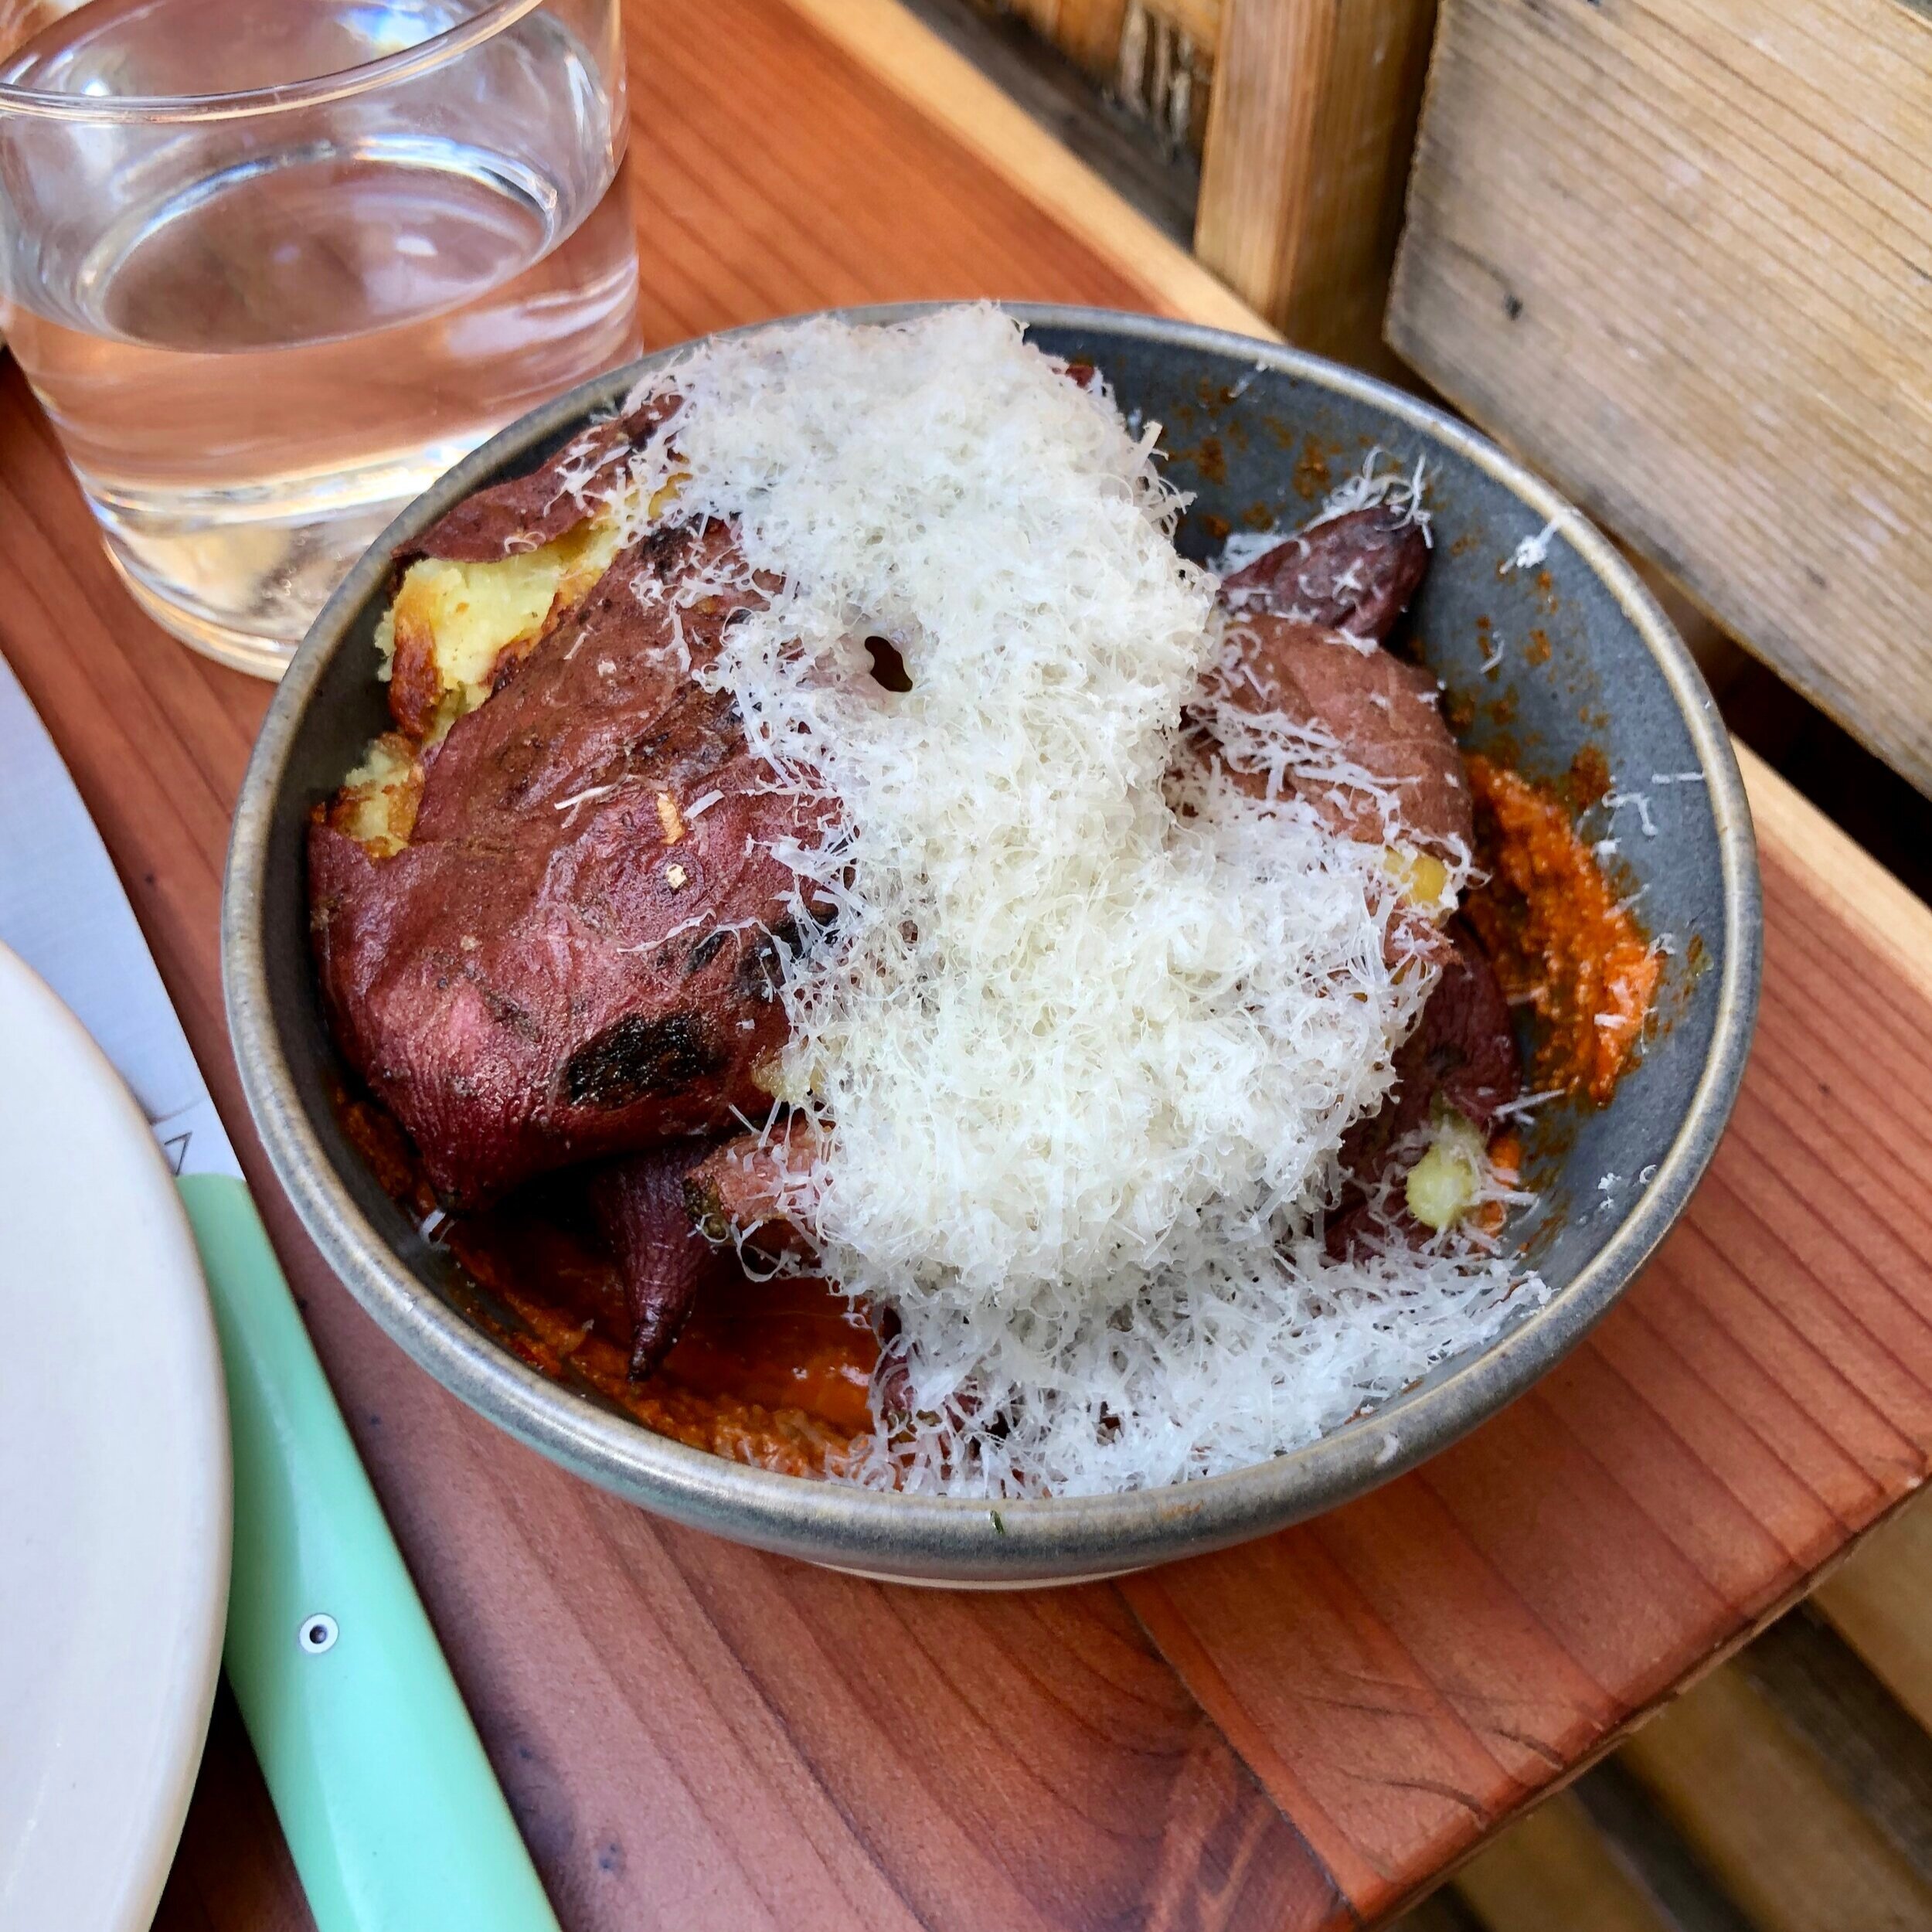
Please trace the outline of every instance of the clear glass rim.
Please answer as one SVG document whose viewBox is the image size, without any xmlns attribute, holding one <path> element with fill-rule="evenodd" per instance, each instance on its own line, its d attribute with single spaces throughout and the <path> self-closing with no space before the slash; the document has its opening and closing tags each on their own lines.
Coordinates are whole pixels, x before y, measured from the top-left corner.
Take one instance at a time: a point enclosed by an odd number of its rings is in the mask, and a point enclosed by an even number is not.
<svg viewBox="0 0 1932 1932">
<path fill-rule="evenodd" d="M 38 90 L 0 81 L 0 121 L 11 116 L 80 124 L 192 123 L 231 120 L 284 112 L 344 100 L 429 72 L 490 39 L 546 4 L 546 0 L 491 0 L 473 15 L 410 47 L 338 72 L 260 88 L 202 95 L 94 96 Z"/>
</svg>

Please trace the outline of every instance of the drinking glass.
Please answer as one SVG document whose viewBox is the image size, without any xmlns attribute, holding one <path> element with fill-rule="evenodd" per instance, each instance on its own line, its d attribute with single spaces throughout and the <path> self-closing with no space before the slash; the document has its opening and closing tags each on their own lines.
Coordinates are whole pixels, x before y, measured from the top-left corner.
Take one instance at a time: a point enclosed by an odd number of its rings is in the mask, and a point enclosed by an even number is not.
<svg viewBox="0 0 1932 1932">
<path fill-rule="evenodd" d="M 635 247 L 623 169 L 628 117 L 617 0 L 0 0 L 0 328 L 55 426 L 118 570 L 138 603 L 175 634 L 221 660 L 277 676 L 327 594 L 393 513 L 476 443 L 548 395 L 638 352 Z"/>
</svg>

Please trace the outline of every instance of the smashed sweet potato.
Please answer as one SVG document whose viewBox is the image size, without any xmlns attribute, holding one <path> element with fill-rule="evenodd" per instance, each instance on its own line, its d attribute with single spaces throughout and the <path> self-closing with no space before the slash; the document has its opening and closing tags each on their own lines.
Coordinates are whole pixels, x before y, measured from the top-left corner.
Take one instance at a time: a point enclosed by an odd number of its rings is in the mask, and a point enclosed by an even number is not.
<svg viewBox="0 0 1932 1932">
<path fill-rule="evenodd" d="M 1316 763 L 1295 775 L 1292 785 L 1335 829 L 1353 838 L 1412 842 L 1435 853 L 1469 851 L 1472 830 L 1469 792 L 1458 752 L 1440 713 L 1438 687 L 1429 673 L 1378 648 L 1365 649 L 1338 631 L 1265 614 L 1249 614 L 1231 623 L 1218 685 L 1224 703 L 1250 713 L 1278 713 L 1324 735 L 1336 748 L 1331 770 L 1325 773 Z"/>
<path fill-rule="evenodd" d="M 352 1064 L 422 1148 L 428 1176 L 448 1204 L 480 1206 L 542 1171 L 645 1149 L 668 1138 L 729 1128 L 739 1111 L 767 1104 L 757 1076 L 784 1043 L 774 951 L 788 930 L 796 880 L 772 849 L 819 835 L 818 810 L 769 788 L 727 697 L 695 686 L 673 642 L 670 599 L 684 573 L 713 561 L 729 535 L 715 527 L 654 534 L 621 556 L 580 611 L 546 639 L 491 700 L 461 719 L 427 759 L 410 842 L 383 857 L 322 814 L 308 835 L 311 921 L 318 970 L 336 1036 Z M 685 649 L 712 649 L 733 604 L 716 596 L 680 621 Z M 674 804 L 675 841 L 659 801 Z"/>
</svg>

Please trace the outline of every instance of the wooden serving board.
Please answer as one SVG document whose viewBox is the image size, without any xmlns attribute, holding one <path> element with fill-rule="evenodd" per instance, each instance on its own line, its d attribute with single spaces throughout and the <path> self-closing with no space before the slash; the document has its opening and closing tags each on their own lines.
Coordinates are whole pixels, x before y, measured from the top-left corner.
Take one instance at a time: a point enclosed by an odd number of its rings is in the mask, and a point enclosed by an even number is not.
<svg viewBox="0 0 1932 1932">
<path fill-rule="evenodd" d="M 105 836 L 236 1139 L 344 1407 L 565 1925 L 573 1932 L 1039 1928 L 1349 1927 L 1392 1910 L 1791 1600 L 1924 1477 L 1932 1418 L 1932 917 L 1760 766 L 1747 764 L 1763 846 L 1768 927 L 1762 1032 L 1734 1125 L 1686 1219 L 1620 1308 L 1556 1374 L 1464 1444 L 1356 1505 L 1250 1547 L 1111 1585 L 1005 1597 L 891 1589 L 814 1570 L 668 1526 L 558 1471 L 447 1396 L 386 1340 L 317 1260 L 247 1133 L 221 1012 L 216 932 L 228 817 L 267 690 L 195 658 L 137 616 L 106 564 L 49 430 L 11 367 L 0 383 L 0 645 L 60 742 Z M 991 294 L 1195 313 L 1238 325 L 1244 311 L 884 0 L 632 0 L 633 171 L 651 340 L 835 302 Z M 307 1916 L 231 1706 L 223 1703 L 161 1924 L 274 1932 Z"/>
</svg>

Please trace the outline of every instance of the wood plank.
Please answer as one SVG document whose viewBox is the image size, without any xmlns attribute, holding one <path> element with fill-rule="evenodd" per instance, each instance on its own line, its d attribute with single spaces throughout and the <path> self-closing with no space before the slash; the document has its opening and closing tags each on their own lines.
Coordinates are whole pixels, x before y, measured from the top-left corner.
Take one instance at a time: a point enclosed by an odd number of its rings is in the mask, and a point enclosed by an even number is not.
<svg viewBox="0 0 1932 1932">
<path fill-rule="evenodd" d="M 1243 334 L 1267 337 L 1275 333 L 1250 308 L 1185 250 L 1149 226 L 1119 196 L 1058 145 L 992 83 L 894 0 L 784 0 L 876 77 L 913 106 L 930 124 L 950 132 L 1002 181 L 1140 285 L 1143 309 L 1178 315 Z M 978 292 L 1019 295 L 1024 284 L 985 284 Z"/>
<path fill-rule="evenodd" d="M 1148 222 L 1183 247 L 1191 239 L 1199 186 L 1198 155 L 1170 151 L 1134 100 L 1097 80 L 1011 13 L 987 10 L 975 0 L 898 0 L 903 6 L 968 61 L 1053 139 L 1102 178 Z"/>
<path fill-rule="evenodd" d="M 1926 15 L 1886 0 L 1634 0 L 1613 7 L 1520 6 L 1511 0 L 1445 0 L 1388 323 L 1393 346 L 1477 421 L 1520 450 L 1602 521 L 1657 559 L 1729 630 L 1922 788 L 1932 788 L 1932 663 L 1921 646 L 1932 614 L 1932 552 L 1921 533 L 1932 478 L 1932 377 L 1922 350 L 1932 325 L 1932 64 Z"/>
<path fill-rule="evenodd" d="M 1626 1745 L 1621 1758 L 1764 1932 L 1919 1932 L 1932 1921 L 1932 1894 L 1889 1842 L 1834 1785 L 1821 1767 L 1733 1665 L 1713 1673 Z"/>
<path fill-rule="evenodd" d="M 1148 12 L 1160 17 L 1189 39 L 1197 48 L 1213 50 L 1217 46 L 1222 22 L 1225 15 L 1226 0 L 1144 0 Z"/>
<path fill-rule="evenodd" d="M 1393 362 L 1383 344 L 1383 318 L 1435 12 L 1435 0 L 1227 0 L 1223 15 L 1196 233 L 1196 253 L 1294 343 L 1366 367 L 1387 371 Z"/>
<path fill-rule="evenodd" d="M 1130 0 L 1012 0 L 1012 11 L 1023 19 L 1032 30 L 1065 53 L 1097 83 L 1104 85 L 1112 76 L 1117 63 L 1122 28 Z"/>
<path fill-rule="evenodd" d="M 1932 1885 L 1932 1740 L 1889 1695 L 1883 1684 L 1811 1604 L 1790 1613 L 1738 1654 L 1733 1668 L 1816 1758 L 1839 1794 L 1851 1801 L 1907 1863 L 1922 1884 Z"/>
<path fill-rule="evenodd" d="M 1543 1803 L 1457 1874 L 1454 1889 L 1472 1906 L 1488 1932 L 1682 1932 L 1664 1918 L 1616 1862 L 1580 1801 L 1566 1792 Z"/>
<path fill-rule="evenodd" d="M 1400 1918 L 1389 1922 L 1387 1932 L 1489 1932 L 1489 1929 L 1453 1889 L 1444 1886 L 1405 1911 Z"/>
<path fill-rule="evenodd" d="M 1613 1757 L 1596 1764 L 1570 1788 L 1617 1860 L 1676 1932 L 1754 1932 L 1733 1900 L 1658 1811 L 1619 1759 Z"/>
<path fill-rule="evenodd" d="M 1932 1498 L 1921 1497 L 1904 1509 L 1818 1587 L 1812 1601 L 1923 1728 L 1932 1729 Z"/>
<path fill-rule="evenodd" d="M 1787 781 L 1741 743 L 1735 747 L 1746 782 L 1759 842 L 1787 855 L 1825 906 L 1832 922 L 1848 925 L 1884 955 L 1891 969 L 1917 987 L 1932 988 L 1932 909 L 1807 801 Z"/>
</svg>

